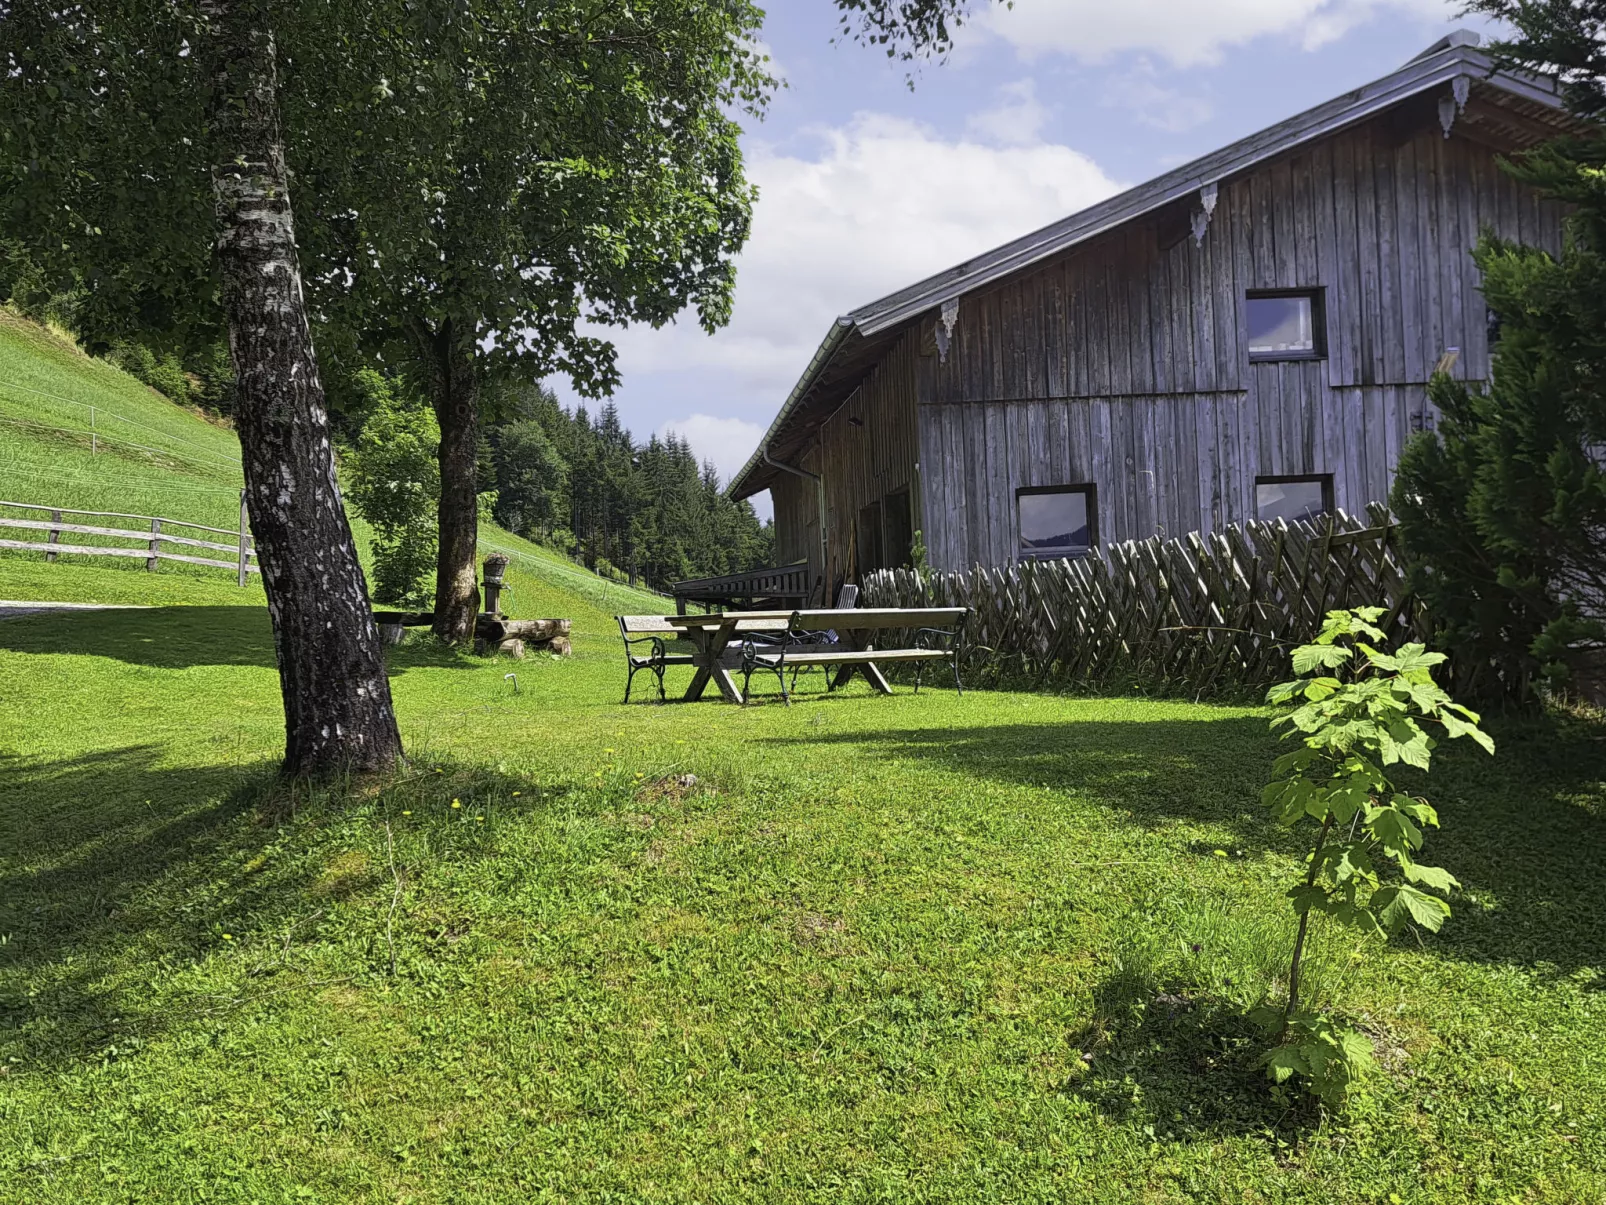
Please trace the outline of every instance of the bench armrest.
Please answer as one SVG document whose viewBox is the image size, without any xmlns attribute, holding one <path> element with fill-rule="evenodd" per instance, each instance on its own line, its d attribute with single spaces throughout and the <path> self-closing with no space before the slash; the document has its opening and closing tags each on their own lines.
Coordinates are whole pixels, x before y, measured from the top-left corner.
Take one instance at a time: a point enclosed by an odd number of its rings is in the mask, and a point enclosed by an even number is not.
<svg viewBox="0 0 1606 1205">
<path fill-rule="evenodd" d="M 622 637 L 628 653 L 631 646 L 649 642 L 653 645 L 652 654 L 654 659 L 660 659 L 666 655 L 666 643 L 662 635 L 626 636 Z"/>
</svg>

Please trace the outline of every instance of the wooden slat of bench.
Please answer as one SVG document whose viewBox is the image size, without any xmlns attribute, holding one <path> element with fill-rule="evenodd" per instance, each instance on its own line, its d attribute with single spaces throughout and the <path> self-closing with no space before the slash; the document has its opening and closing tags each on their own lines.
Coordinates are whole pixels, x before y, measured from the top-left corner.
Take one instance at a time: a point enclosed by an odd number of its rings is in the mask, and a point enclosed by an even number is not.
<svg viewBox="0 0 1606 1205">
<path fill-rule="evenodd" d="M 788 649 L 783 658 L 780 652 L 757 654 L 756 661 L 763 664 L 818 665 L 863 664 L 884 662 L 946 659 L 952 654 L 944 650 L 908 649 L 816 652 Z"/>
<path fill-rule="evenodd" d="M 657 659 L 650 656 L 639 656 L 631 653 L 630 658 L 632 663 L 642 667 L 648 667 L 655 664 L 661 664 L 667 666 L 683 666 L 696 664 L 696 657 L 691 654 L 667 654 L 661 659 Z"/>
<path fill-rule="evenodd" d="M 681 630 L 677 628 L 664 617 L 651 615 L 641 615 L 635 616 L 627 615 L 618 617 L 625 632 L 630 635 L 679 635 Z"/>
</svg>

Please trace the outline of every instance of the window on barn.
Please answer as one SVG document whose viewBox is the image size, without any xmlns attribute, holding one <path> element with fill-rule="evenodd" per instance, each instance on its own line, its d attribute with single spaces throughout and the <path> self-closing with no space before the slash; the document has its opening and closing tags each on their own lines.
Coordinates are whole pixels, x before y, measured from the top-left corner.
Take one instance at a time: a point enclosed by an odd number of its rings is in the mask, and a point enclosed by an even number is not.
<svg viewBox="0 0 1606 1205">
<path fill-rule="evenodd" d="M 1260 521 L 1269 522 L 1282 519 L 1290 523 L 1315 520 L 1332 511 L 1332 476 L 1328 474 L 1300 476 L 1265 476 L 1256 478 L 1256 495 L 1257 517 Z"/>
<path fill-rule="evenodd" d="M 1325 319 L 1322 293 L 1320 289 L 1251 291 L 1246 294 L 1245 306 L 1249 356 L 1252 361 L 1319 359 L 1326 356 Z"/>
<path fill-rule="evenodd" d="M 1023 558 L 1040 558 L 1078 556 L 1088 553 L 1096 539 L 1096 491 L 1093 485 L 1068 485 L 1017 489 L 1018 531 L 1018 553 Z"/>
</svg>

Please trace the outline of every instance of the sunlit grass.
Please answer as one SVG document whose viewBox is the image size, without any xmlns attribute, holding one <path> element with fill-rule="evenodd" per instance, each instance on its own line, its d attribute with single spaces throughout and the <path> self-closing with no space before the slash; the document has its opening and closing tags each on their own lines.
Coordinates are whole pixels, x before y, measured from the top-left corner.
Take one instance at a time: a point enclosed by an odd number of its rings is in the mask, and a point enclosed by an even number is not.
<svg viewBox="0 0 1606 1205">
<path fill-rule="evenodd" d="M 1265 1084 L 1243 1010 L 1280 975 L 1296 847 L 1263 821 L 1256 798 L 1274 747 L 1255 711 L 1128 699 L 1068 699 L 1005 693 L 806 694 L 795 706 L 621 705 L 621 658 L 604 614 L 547 586 L 541 606 L 578 615 L 575 658 L 480 661 L 416 638 L 393 654 L 393 687 L 413 763 L 398 779 L 288 792 L 270 780 L 281 734 L 271 640 L 260 608 L 180 606 L 0 625 L 0 1200 L 645 1201 L 1591 1201 L 1602 1186 L 1606 911 L 1596 895 L 1605 761 L 1596 729 L 1553 722 L 1504 730 L 1495 762 L 1447 757 L 1431 785 L 1446 825 L 1430 848 L 1468 884 L 1443 935 L 1373 946 L 1323 941 L 1321 986 L 1375 1035 L 1387 1074 L 1338 1122 Z"/>
</svg>

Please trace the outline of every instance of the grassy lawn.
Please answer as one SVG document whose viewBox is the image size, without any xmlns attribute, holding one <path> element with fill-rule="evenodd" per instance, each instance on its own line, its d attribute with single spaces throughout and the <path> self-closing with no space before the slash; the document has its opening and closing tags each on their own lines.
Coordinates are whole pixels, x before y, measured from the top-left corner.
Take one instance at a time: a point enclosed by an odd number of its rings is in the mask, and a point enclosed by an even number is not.
<svg viewBox="0 0 1606 1205">
<path fill-rule="evenodd" d="M 1606 1200 L 1606 907 L 1598 888 L 1605 845 L 1606 749 L 1601 728 L 1560 720 L 1497 727 L 1497 760 L 1449 749 L 1429 788 L 1446 822 L 1428 852 L 1467 884 L 1446 931 L 1356 950 L 1349 938 L 1320 942 L 1317 979 L 1373 1033 L 1387 1071 L 1341 1122 L 1271 1088 L 1256 1069 L 1257 1039 L 1241 1016 L 1278 973 L 1291 928 L 1281 896 L 1298 853 L 1256 802 L 1275 748 L 1259 712 L 1198 705 L 985 692 L 823 696 L 816 680 L 796 706 L 619 706 L 623 677 L 605 606 L 533 572 L 517 613 L 574 615 L 574 658 L 484 662 L 414 642 L 393 652 L 394 689 L 414 764 L 404 781 L 289 797 L 269 785 L 282 731 L 265 614 L 230 602 L 0 622 L 0 1201 L 615 1201 L 1586 1202 Z M 23 574 L 0 561 L 0 598 Z"/>
</svg>

